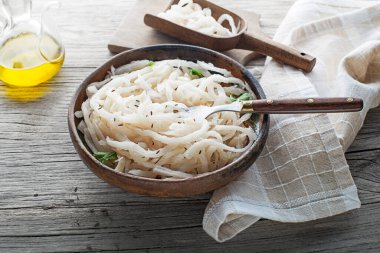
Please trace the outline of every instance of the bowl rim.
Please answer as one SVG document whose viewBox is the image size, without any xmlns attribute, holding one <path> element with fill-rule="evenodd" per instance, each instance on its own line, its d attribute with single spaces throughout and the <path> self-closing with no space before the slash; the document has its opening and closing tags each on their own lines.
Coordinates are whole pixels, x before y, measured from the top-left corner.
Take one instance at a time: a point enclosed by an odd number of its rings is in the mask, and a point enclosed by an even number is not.
<svg viewBox="0 0 380 253">
<path fill-rule="evenodd" d="M 216 56 L 238 67 L 247 80 L 252 83 L 261 99 L 267 98 L 258 80 L 252 75 L 250 71 L 241 64 L 228 56 L 216 51 L 202 47 L 184 44 L 156 44 L 158 45 L 146 46 L 128 50 L 115 55 L 91 72 L 82 82 L 77 88 L 70 102 L 68 110 L 68 126 L 72 142 L 79 156 L 86 166 L 92 170 L 92 168 L 85 162 L 80 153 L 81 152 L 104 170 L 126 178 L 144 183 L 178 184 L 187 181 L 203 180 L 224 172 L 238 163 L 248 155 L 250 151 L 256 149 L 259 155 L 262 151 L 268 135 L 270 118 L 268 114 L 260 114 L 260 125 L 259 132 L 255 141 L 248 149 L 232 162 L 216 170 L 209 172 L 199 174 L 193 177 L 178 179 L 160 179 L 137 176 L 131 174 L 119 172 L 97 160 L 85 145 L 80 137 L 75 120 L 75 106 L 80 94 L 88 85 L 92 83 L 91 81 L 103 68 L 111 69 L 112 63 L 115 59 L 127 57 L 130 54 L 134 52 L 150 50 L 150 51 L 159 50 L 183 49 L 184 50 L 196 51 Z M 132 61 L 127 62 L 120 66 L 122 66 Z M 150 57 L 154 59 L 154 54 Z"/>
</svg>

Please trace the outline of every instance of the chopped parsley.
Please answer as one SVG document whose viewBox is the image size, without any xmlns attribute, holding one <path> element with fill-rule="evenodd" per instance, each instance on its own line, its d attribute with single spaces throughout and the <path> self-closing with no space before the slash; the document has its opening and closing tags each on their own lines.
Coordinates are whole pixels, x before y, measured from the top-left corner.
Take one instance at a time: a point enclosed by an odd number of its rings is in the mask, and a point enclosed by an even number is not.
<svg viewBox="0 0 380 253">
<path fill-rule="evenodd" d="M 156 63 L 154 61 L 149 61 L 148 66 L 152 66 Z"/>
<path fill-rule="evenodd" d="M 191 69 L 190 73 L 191 75 L 195 75 L 199 77 L 200 78 L 204 77 L 202 73 L 201 74 L 198 70 L 192 69 Z"/>
<path fill-rule="evenodd" d="M 231 95 L 230 96 L 228 101 L 231 103 L 234 102 L 238 101 L 236 102 L 251 100 L 252 98 L 251 94 L 247 92 L 242 94 L 239 97 L 235 97 Z"/>
<path fill-rule="evenodd" d="M 105 164 L 108 162 L 114 162 L 117 158 L 117 154 L 114 152 L 95 152 L 94 155 L 94 157 L 102 163 Z"/>
</svg>

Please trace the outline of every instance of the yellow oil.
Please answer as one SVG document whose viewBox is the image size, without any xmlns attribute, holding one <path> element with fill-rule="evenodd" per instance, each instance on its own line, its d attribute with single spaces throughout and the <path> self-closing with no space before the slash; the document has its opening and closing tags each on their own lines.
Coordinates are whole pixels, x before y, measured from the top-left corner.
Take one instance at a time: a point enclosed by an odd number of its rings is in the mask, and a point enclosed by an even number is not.
<svg viewBox="0 0 380 253">
<path fill-rule="evenodd" d="M 4 85 L 0 86 L 0 94 L 4 94 L 8 99 L 21 102 L 28 102 L 36 100 L 41 98 L 51 91 L 51 87 L 49 85 L 45 84 L 41 84 L 41 85 L 26 87 L 17 86 L 11 85 Z"/>
<path fill-rule="evenodd" d="M 46 35 L 43 36 L 40 42 L 40 37 L 33 33 L 23 33 L 6 41 L 0 49 L 0 80 L 8 84 L 21 87 L 28 87 L 37 85 L 50 79 L 59 72 L 64 60 L 64 54 L 62 48 L 57 41 L 50 36 Z M 39 48 L 41 48 L 43 55 L 41 53 Z"/>
</svg>

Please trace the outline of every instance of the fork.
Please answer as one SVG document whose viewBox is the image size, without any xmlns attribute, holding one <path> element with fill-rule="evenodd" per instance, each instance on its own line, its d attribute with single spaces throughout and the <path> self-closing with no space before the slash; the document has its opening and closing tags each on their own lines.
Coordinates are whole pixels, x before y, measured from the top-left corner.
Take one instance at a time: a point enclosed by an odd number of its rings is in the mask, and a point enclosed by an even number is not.
<svg viewBox="0 0 380 253">
<path fill-rule="evenodd" d="M 293 114 L 316 113 L 328 113 L 351 112 L 360 111 L 363 107 L 363 101 L 361 98 L 345 97 L 329 97 L 323 98 L 317 97 L 319 98 L 295 98 L 273 99 L 264 99 L 235 102 L 228 104 L 209 107 L 205 106 L 197 106 L 189 107 L 181 112 L 181 117 L 206 118 L 215 113 L 223 111 L 228 111 L 244 113 L 255 113 L 278 114 Z"/>
</svg>

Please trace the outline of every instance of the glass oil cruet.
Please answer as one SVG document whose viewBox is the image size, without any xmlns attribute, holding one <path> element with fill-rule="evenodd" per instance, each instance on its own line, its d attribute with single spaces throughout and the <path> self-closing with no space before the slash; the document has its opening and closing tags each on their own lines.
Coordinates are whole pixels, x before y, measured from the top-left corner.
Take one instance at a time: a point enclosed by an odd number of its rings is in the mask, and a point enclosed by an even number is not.
<svg viewBox="0 0 380 253">
<path fill-rule="evenodd" d="M 0 26 L 0 80 L 9 85 L 20 87 L 28 87 L 35 86 L 50 79 L 58 73 L 64 61 L 64 49 L 59 36 L 58 31 L 51 17 L 51 8 L 59 8 L 59 2 L 48 2 L 44 7 L 41 16 L 41 23 L 31 17 L 31 10 L 32 0 L 0 0 L 0 6 L 1 10 L 0 17 L 0 24 L 2 24 L 2 29 Z"/>
</svg>

